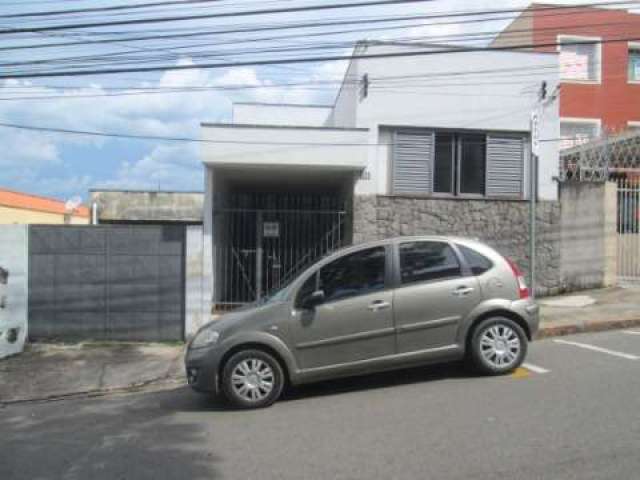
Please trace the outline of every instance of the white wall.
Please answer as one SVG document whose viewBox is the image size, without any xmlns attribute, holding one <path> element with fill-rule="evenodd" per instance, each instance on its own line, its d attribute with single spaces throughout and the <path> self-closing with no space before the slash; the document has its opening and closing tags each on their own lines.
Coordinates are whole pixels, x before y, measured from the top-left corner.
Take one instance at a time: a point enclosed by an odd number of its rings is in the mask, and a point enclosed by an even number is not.
<svg viewBox="0 0 640 480">
<path fill-rule="evenodd" d="M 358 73 L 358 61 L 351 61 L 347 69 L 343 81 L 336 98 L 333 110 L 328 120 L 327 125 L 338 127 L 352 128 L 356 126 L 356 116 L 358 100 L 358 83 L 361 77 Z M 360 53 L 363 48 L 358 45 L 354 50 L 354 55 Z"/>
<path fill-rule="evenodd" d="M 538 89 L 543 80 L 547 80 L 547 91 L 551 94 L 558 84 L 557 54 L 498 51 L 494 52 L 479 51 L 377 59 L 354 59 L 359 77 L 368 74 L 370 81 L 369 96 L 364 100 L 354 97 L 357 106 L 355 126 L 377 132 L 380 126 L 409 126 L 435 128 L 467 129 L 529 132 L 531 112 L 536 103 Z M 552 177 L 558 176 L 558 141 L 543 142 L 539 166 L 539 193 L 541 199 L 556 200 L 557 187 Z M 541 135 L 543 139 L 559 139 L 558 101 L 544 108 Z M 386 45 L 374 45 L 367 48 L 365 54 L 382 54 L 404 52 L 413 47 Z M 385 176 L 383 165 L 388 159 L 383 155 L 370 156 L 367 169 Z M 380 77 L 399 77 L 392 88 L 380 89 Z M 379 193 L 386 193 L 386 180 L 376 179 Z M 476 74 L 483 70 L 491 70 L 486 74 Z M 426 47 L 419 47 L 420 52 Z"/>
<path fill-rule="evenodd" d="M 325 125 L 332 110 L 332 106 L 277 104 L 251 103 L 233 103 L 233 123 L 242 124 L 261 125 L 259 124 L 284 126 L 288 125 L 311 126 L 321 126 Z"/>
<path fill-rule="evenodd" d="M 0 285 L 0 296 L 4 295 L 6 299 L 4 308 L 0 308 L 0 358 L 21 352 L 27 337 L 28 299 L 28 226 L 22 225 L 5 225 L 0 228 L 0 266 L 9 272 L 7 285 Z M 18 340 L 12 343 L 7 341 L 7 334 L 9 329 L 19 328 Z"/>
<path fill-rule="evenodd" d="M 369 138 L 367 130 L 313 128 L 259 127 L 245 127 L 229 124 L 203 124 L 202 135 L 204 139 L 222 143 L 204 144 L 202 151 L 204 163 L 218 166 L 227 165 L 267 166 L 272 165 L 310 167 L 326 167 L 342 169 L 362 169 L 367 163 L 368 151 L 377 147 L 368 147 Z"/>
</svg>

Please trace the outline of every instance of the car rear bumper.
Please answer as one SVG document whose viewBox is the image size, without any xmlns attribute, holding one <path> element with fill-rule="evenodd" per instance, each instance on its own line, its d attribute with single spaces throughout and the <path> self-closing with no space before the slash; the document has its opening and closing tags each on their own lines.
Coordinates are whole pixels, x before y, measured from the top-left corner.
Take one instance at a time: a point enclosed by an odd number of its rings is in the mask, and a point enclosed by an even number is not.
<svg viewBox="0 0 640 480">
<path fill-rule="evenodd" d="M 539 306 L 533 299 L 529 298 L 512 302 L 512 310 L 522 318 L 527 323 L 530 340 L 534 339 L 539 329 L 540 318 L 539 313 Z"/>
</svg>

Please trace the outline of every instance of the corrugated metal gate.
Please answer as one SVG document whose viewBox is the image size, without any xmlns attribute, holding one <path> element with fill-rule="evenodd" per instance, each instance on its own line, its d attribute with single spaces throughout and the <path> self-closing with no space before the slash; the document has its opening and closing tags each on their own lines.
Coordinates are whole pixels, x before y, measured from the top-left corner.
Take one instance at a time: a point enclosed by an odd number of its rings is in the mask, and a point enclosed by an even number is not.
<svg viewBox="0 0 640 480">
<path fill-rule="evenodd" d="M 29 338 L 41 338 L 164 341 L 184 339 L 184 281 L 185 228 L 181 226 L 34 226 L 30 227 L 29 253 Z"/>
<path fill-rule="evenodd" d="M 637 177 L 633 178 L 623 178 L 618 180 L 618 229 L 618 277 L 621 282 L 640 282 L 640 178 Z"/>
<path fill-rule="evenodd" d="M 214 214 L 216 286 L 214 294 L 216 308 L 229 309 L 259 300 L 277 290 L 319 258 L 343 246 L 346 236 L 346 214 L 340 199 L 334 196 L 312 195 L 260 194 L 245 194 L 225 198 L 226 208 L 216 208 Z"/>
</svg>

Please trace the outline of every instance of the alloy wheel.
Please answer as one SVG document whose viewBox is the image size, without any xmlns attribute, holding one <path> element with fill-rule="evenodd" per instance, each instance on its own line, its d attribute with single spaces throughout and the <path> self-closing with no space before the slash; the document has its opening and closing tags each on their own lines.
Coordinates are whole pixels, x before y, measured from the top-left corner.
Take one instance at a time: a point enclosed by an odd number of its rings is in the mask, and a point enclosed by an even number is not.
<svg viewBox="0 0 640 480">
<path fill-rule="evenodd" d="M 258 358 L 246 358 L 237 364 L 233 369 L 231 376 L 231 384 L 235 394 L 246 401 L 251 402 L 257 402 L 266 398 L 272 391 L 274 387 L 275 378 L 273 370 L 269 364 Z"/>
<path fill-rule="evenodd" d="M 483 333 L 480 339 L 480 351 L 485 361 L 491 366 L 502 369 L 507 368 L 516 362 L 519 356 L 521 348 L 520 338 L 514 330 L 508 326 L 503 324 L 496 324 L 486 329 Z"/>
</svg>

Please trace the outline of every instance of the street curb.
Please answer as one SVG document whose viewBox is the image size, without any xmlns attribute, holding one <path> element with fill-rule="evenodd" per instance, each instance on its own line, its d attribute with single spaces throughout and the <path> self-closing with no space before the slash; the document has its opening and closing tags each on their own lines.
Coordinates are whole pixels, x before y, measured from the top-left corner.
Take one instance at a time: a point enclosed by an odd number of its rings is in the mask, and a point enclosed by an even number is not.
<svg viewBox="0 0 640 480">
<path fill-rule="evenodd" d="M 640 318 L 634 319 L 627 319 L 603 321 L 590 321 L 567 325 L 541 327 L 535 338 L 539 340 L 552 337 L 563 336 L 580 333 L 597 332 L 611 330 L 640 327 Z"/>
<path fill-rule="evenodd" d="M 142 392 L 152 388 L 159 389 L 162 387 L 177 386 L 181 386 L 186 385 L 186 381 L 180 376 L 163 376 L 143 381 L 134 383 L 124 386 L 117 386 L 99 389 L 94 389 L 75 392 L 71 392 L 33 398 L 26 398 L 4 401 L 0 401 L 0 408 L 18 404 L 37 403 L 41 403 L 59 401 L 72 399 L 102 397 L 102 396 Z"/>
</svg>

